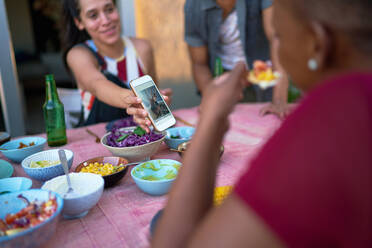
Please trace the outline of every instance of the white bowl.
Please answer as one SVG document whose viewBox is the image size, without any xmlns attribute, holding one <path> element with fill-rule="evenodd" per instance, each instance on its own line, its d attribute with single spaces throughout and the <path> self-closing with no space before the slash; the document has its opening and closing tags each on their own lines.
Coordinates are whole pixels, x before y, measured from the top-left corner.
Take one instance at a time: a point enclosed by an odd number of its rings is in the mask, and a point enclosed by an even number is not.
<svg viewBox="0 0 372 248">
<path fill-rule="evenodd" d="M 65 196 L 68 188 L 67 184 L 67 180 L 65 175 L 54 178 L 44 183 L 41 188 L 46 190 L 50 190 L 59 194 L 64 200 L 64 207 L 62 211 L 63 216 L 68 219 L 79 218 L 85 216 L 91 208 L 97 204 L 102 194 L 104 186 L 104 181 L 102 176 L 96 174 L 88 173 L 69 173 L 70 176 L 72 187 L 74 190 L 74 194 L 70 196 L 69 195 Z"/>
<path fill-rule="evenodd" d="M 54 161 L 59 161 L 58 149 L 51 149 L 53 150 L 48 150 L 36 153 L 27 157 L 23 160 L 21 164 L 23 168 L 27 175 L 36 180 L 45 181 L 64 174 L 63 168 L 61 163 L 54 165 L 42 168 L 30 168 L 31 161 L 39 161 L 43 160 Z M 64 149 L 66 156 L 69 168 L 71 168 L 73 160 L 74 155 L 71 150 Z"/>
<path fill-rule="evenodd" d="M 123 157 L 127 159 L 132 162 L 133 161 L 138 161 L 147 160 L 158 151 L 160 145 L 165 138 L 165 132 L 162 132 L 163 137 L 155 141 L 145 144 L 136 146 L 128 147 L 114 147 L 107 145 L 107 137 L 112 132 L 109 132 L 104 135 L 101 139 L 101 144 L 105 147 L 115 156 Z M 122 128 L 119 130 L 133 130 L 137 127 L 129 127 L 127 128 Z"/>
</svg>

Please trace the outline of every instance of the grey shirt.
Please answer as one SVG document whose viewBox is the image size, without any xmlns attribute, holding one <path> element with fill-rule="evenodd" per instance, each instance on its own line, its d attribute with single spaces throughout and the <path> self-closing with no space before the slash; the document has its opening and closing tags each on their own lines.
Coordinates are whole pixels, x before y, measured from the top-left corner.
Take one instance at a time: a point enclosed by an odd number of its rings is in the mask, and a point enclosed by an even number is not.
<svg viewBox="0 0 372 248">
<path fill-rule="evenodd" d="M 215 0 L 187 0 L 184 7 L 185 17 L 185 40 L 191 47 L 207 46 L 209 58 L 209 66 L 212 72 L 219 48 L 219 40 L 218 38 L 220 26 L 223 22 L 222 17 L 222 10 L 217 4 Z M 236 0 L 236 9 L 238 17 L 238 24 L 241 40 L 243 45 L 247 63 L 252 68 L 253 61 L 258 59 L 267 60 L 270 58 L 270 52 L 269 43 L 264 31 L 262 16 L 262 10 L 271 6 L 272 4 L 272 0 Z"/>
</svg>

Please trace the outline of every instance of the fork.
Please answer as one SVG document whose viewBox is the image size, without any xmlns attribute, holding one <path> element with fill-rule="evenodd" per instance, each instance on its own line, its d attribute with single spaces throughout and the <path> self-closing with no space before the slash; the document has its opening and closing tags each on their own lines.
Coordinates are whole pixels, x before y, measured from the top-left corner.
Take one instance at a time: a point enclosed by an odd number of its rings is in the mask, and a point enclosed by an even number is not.
<svg viewBox="0 0 372 248">
<path fill-rule="evenodd" d="M 95 141 L 96 143 L 100 143 L 100 137 L 87 128 L 86 127 L 86 132 L 94 137 L 95 137 Z"/>
</svg>

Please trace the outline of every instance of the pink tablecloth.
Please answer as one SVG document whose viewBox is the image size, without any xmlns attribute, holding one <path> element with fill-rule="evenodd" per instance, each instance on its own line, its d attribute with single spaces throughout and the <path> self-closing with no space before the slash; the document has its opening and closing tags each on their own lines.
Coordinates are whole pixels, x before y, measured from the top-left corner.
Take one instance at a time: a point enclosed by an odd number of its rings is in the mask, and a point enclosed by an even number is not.
<svg viewBox="0 0 372 248">
<path fill-rule="evenodd" d="M 91 247 L 147 247 L 149 243 L 149 224 L 155 213 L 165 205 L 166 196 L 156 197 L 145 194 L 137 188 L 129 173 L 114 187 L 105 190 L 99 202 L 84 218 L 72 220 L 61 220 L 58 226 L 56 235 L 48 243 L 45 247 L 76 247 L 80 248 Z M 230 118 L 230 129 L 224 140 L 225 151 L 222 157 L 217 177 L 217 186 L 232 185 L 246 167 L 247 161 L 251 159 L 281 123 L 275 116 L 261 117 L 257 114 L 262 104 L 238 104 Z M 68 130 L 68 144 L 62 147 L 74 151 L 73 169 L 81 162 L 90 158 L 112 154 L 100 144 L 82 128 Z M 192 123 L 197 124 L 198 112 L 197 108 L 174 110 L 174 114 Z M 181 160 L 178 154 L 168 150 L 164 143 L 154 158 L 167 158 Z M 100 136 L 105 134 L 105 124 L 98 124 L 87 127 Z M 19 164 L 12 163 L 15 168 L 15 176 L 26 176 Z M 34 181 L 33 188 L 41 187 L 41 182 Z M 2 155 L 0 159 L 6 159 Z"/>
</svg>

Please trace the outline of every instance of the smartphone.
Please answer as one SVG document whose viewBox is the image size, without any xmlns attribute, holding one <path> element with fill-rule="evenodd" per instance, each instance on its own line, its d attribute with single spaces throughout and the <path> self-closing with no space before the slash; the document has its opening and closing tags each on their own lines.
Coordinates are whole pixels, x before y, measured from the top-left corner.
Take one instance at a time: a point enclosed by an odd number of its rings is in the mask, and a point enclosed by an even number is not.
<svg viewBox="0 0 372 248">
<path fill-rule="evenodd" d="M 148 112 L 148 116 L 154 127 L 158 131 L 162 131 L 174 125 L 176 121 L 170 110 L 168 106 L 164 100 L 152 78 L 146 75 L 130 81 L 130 86 L 135 95 L 141 99 L 143 108 Z"/>
</svg>

